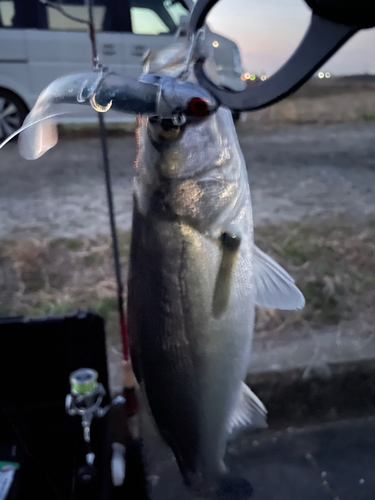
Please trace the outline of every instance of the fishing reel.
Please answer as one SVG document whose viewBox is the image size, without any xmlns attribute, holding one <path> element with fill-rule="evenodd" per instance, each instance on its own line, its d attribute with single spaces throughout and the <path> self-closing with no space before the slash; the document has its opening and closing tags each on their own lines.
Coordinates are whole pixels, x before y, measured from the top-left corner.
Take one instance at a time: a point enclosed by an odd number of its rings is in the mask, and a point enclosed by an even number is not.
<svg viewBox="0 0 375 500">
<path fill-rule="evenodd" d="M 220 104 L 229 108 L 234 111 L 250 111 L 260 109 L 279 101 L 298 89 L 304 83 L 355 34 L 362 29 L 375 27 L 375 12 L 373 0 L 305 0 L 312 10 L 311 22 L 304 39 L 291 57 L 273 76 L 253 87 L 240 92 L 236 92 L 216 86 L 204 72 L 204 56 L 195 65 L 195 73 L 199 84 L 218 100 Z M 203 25 L 209 12 L 219 0 L 197 0 L 191 15 L 189 29 L 190 36 L 193 37 Z"/>
<path fill-rule="evenodd" d="M 91 426 L 93 418 L 101 418 L 114 406 L 125 403 L 125 399 L 121 396 L 117 396 L 109 405 L 102 407 L 102 402 L 106 395 L 105 387 L 97 381 L 98 377 L 98 373 L 94 370 L 89 368 L 83 368 L 73 372 L 70 376 L 70 393 L 66 397 L 65 404 L 66 412 L 71 416 L 80 416 L 83 430 L 83 437 L 87 447 L 86 459 L 86 463 L 78 472 L 80 480 L 85 484 L 91 483 L 96 474 L 96 470 L 94 466 L 95 456 L 91 448 Z M 118 455 L 118 449 L 114 450 Z"/>
</svg>

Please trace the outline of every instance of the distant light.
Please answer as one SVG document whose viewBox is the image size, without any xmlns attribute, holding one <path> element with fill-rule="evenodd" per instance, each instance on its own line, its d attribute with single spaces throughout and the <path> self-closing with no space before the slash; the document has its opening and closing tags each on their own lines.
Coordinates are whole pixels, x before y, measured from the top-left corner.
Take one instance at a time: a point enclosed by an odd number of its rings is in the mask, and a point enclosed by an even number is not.
<svg viewBox="0 0 375 500">
<path fill-rule="evenodd" d="M 250 80 L 253 81 L 256 79 L 256 75 L 255 74 L 251 74 L 250 76 Z"/>
<path fill-rule="evenodd" d="M 219 42 L 215 40 L 215 41 L 212 42 L 212 44 L 216 49 L 219 45 Z"/>
<path fill-rule="evenodd" d="M 331 76 L 332 75 L 328 72 L 325 73 L 325 78 L 330 78 Z"/>
<path fill-rule="evenodd" d="M 267 75 L 262 75 L 261 78 L 262 81 L 264 81 L 268 79 L 270 77 Z"/>
<path fill-rule="evenodd" d="M 245 75 L 241 75 L 241 80 L 243 81 L 247 80 L 246 79 Z"/>
<path fill-rule="evenodd" d="M 248 72 L 244 74 L 244 76 L 246 80 L 250 79 L 251 76 L 250 73 L 249 74 Z"/>
<path fill-rule="evenodd" d="M 318 76 L 321 80 L 322 79 L 326 76 L 325 75 L 323 72 L 319 72 Z"/>
</svg>

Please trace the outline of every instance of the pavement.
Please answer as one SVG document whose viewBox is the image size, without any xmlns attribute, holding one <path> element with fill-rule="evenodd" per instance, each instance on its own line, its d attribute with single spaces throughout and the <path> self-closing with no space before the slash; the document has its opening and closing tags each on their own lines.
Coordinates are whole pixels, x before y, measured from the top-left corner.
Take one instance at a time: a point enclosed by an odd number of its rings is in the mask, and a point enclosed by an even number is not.
<svg viewBox="0 0 375 500">
<path fill-rule="evenodd" d="M 373 500 L 375 496 L 375 419 L 372 417 L 331 423 L 298 429 L 290 428 L 280 431 L 267 431 L 258 435 L 244 435 L 228 447 L 226 463 L 232 473 L 248 480 L 253 486 L 252 500 Z M 191 500 L 196 498 L 183 485 L 174 462 L 170 458 L 159 470 L 159 476 L 154 478 L 155 485 L 152 492 L 152 500 Z M 234 500 L 239 497 L 229 494 L 224 500 Z"/>
</svg>

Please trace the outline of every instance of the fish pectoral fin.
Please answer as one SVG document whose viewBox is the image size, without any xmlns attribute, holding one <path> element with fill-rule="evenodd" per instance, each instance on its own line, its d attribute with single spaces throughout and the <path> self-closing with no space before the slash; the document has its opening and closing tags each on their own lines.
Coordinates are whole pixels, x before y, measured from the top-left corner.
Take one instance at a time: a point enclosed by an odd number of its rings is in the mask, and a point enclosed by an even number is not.
<svg viewBox="0 0 375 500">
<path fill-rule="evenodd" d="M 254 274 L 256 293 L 256 305 L 271 309 L 290 310 L 302 309 L 306 303 L 303 295 L 296 285 L 292 277 L 277 263 L 270 257 L 254 245 Z"/>
<path fill-rule="evenodd" d="M 228 430 L 230 434 L 242 428 L 266 428 L 267 426 L 266 418 L 267 414 L 267 410 L 261 401 L 251 390 L 244 382 L 241 388 L 239 399 L 234 411 L 230 417 Z"/>
</svg>

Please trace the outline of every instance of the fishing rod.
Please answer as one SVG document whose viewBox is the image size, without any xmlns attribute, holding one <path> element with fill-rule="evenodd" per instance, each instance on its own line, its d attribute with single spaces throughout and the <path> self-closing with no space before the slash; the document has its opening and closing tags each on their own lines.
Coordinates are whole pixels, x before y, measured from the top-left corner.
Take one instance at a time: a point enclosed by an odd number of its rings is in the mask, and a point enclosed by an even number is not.
<svg viewBox="0 0 375 500">
<path fill-rule="evenodd" d="M 117 288 L 118 310 L 119 316 L 120 332 L 122 341 L 124 361 L 130 362 L 130 356 L 125 317 L 123 296 L 124 292 L 121 269 L 121 263 L 119 253 L 118 236 L 117 234 L 113 195 L 109 158 L 108 151 L 108 144 L 106 128 L 103 113 L 110 108 L 102 106 L 95 101 L 95 97 L 89 101 L 92 107 L 97 113 L 98 118 L 104 170 L 107 200 L 114 261 L 114 265 Z M 94 72 L 98 74 L 105 73 L 107 69 L 101 64 L 97 48 L 97 43 L 93 12 L 93 0 L 85 0 L 88 12 L 88 20 L 81 19 L 66 12 L 62 6 L 51 0 L 40 0 L 41 3 L 56 10 L 61 14 L 69 19 L 87 26 L 90 40 L 92 64 Z"/>
<path fill-rule="evenodd" d="M 96 107 L 98 118 L 104 170 L 107 201 L 108 206 L 109 216 L 117 291 L 117 296 L 120 332 L 122 341 L 123 355 L 124 359 L 123 364 L 123 393 L 125 400 L 125 411 L 127 430 L 127 442 L 128 454 L 121 443 L 117 443 L 118 446 L 113 448 L 120 455 L 117 458 L 124 461 L 124 468 L 129 458 L 139 463 L 140 467 L 138 473 L 143 474 L 143 486 L 141 486 L 142 491 L 138 491 L 138 498 L 148 499 L 145 470 L 142 461 L 141 451 L 137 418 L 138 404 L 136 392 L 136 381 L 131 364 L 128 337 L 126 325 L 124 305 L 124 291 L 117 233 L 110 165 L 108 151 L 108 144 L 107 133 L 103 113 L 100 107 Z M 93 0 L 86 0 L 89 15 L 88 28 L 92 52 L 92 63 L 94 71 L 100 71 L 103 69 L 98 56 L 96 34 L 93 13 Z M 128 450 L 132 451 L 130 457 Z"/>
<path fill-rule="evenodd" d="M 96 107 L 98 117 L 104 169 L 106 192 L 114 261 L 114 267 L 116 280 L 119 321 L 123 352 L 123 395 L 125 399 L 125 419 L 124 423 L 126 427 L 124 439 L 126 447 L 121 443 L 113 443 L 112 450 L 112 464 L 114 459 L 123 464 L 123 477 L 119 480 L 119 487 L 123 478 L 123 482 L 126 476 L 125 471 L 128 462 L 128 472 L 133 472 L 135 479 L 133 477 L 133 487 L 139 500 L 148 500 L 147 479 L 142 454 L 142 446 L 140 441 L 137 416 L 138 406 L 136 391 L 136 380 L 132 369 L 124 307 L 124 290 L 115 215 L 110 165 L 108 151 L 108 141 L 103 111 L 107 110 L 100 107 Z M 86 0 L 89 17 L 88 26 L 92 52 L 92 62 L 94 71 L 102 71 L 102 66 L 99 59 L 97 48 L 96 33 L 93 14 L 93 0 Z M 135 492 L 127 491 L 134 496 Z M 129 470 L 129 461 L 131 466 Z"/>
<path fill-rule="evenodd" d="M 71 390 L 66 399 L 66 410 L 70 416 L 80 415 L 82 419 L 82 425 L 84 433 L 84 439 L 87 445 L 86 464 L 82 469 L 86 477 L 93 477 L 95 473 L 94 464 L 95 455 L 91 449 L 90 436 L 91 424 L 93 417 L 103 417 L 111 406 L 124 403 L 125 411 L 125 417 L 127 449 L 120 443 L 113 443 L 113 453 L 117 456 L 117 460 L 123 460 L 125 469 L 127 461 L 132 460 L 137 464 L 136 470 L 138 487 L 137 498 L 148 500 L 145 472 L 142 459 L 137 418 L 138 406 L 136 391 L 136 380 L 132 369 L 125 315 L 124 300 L 124 290 L 118 240 L 108 148 L 108 140 L 104 117 L 104 112 L 108 110 L 108 106 L 102 106 L 95 101 L 95 96 L 89 101 L 97 113 L 102 153 L 107 201 L 117 290 L 117 302 L 119 318 L 119 324 L 122 343 L 123 362 L 122 371 L 123 398 L 118 397 L 106 408 L 101 408 L 101 403 L 105 394 L 104 387 L 96 382 L 97 374 L 94 370 L 88 369 L 79 370 L 71 375 Z M 98 54 L 96 33 L 93 12 L 93 0 L 85 0 L 88 13 L 88 21 L 80 19 L 67 13 L 63 7 L 50 0 L 39 0 L 44 4 L 55 9 L 67 18 L 87 25 L 90 40 L 92 64 L 94 72 L 99 74 L 107 71 L 102 65 Z M 77 384 L 80 377 L 85 379 L 85 384 Z M 84 391 L 81 386 L 85 387 Z"/>
<path fill-rule="evenodd" d="M 124 289 L 122 277 L 116 221 L 114 206 L 110 166 L 108 151 L 108 144 L 107 135 L 103 112 L 100 107 L 93 105 L 94 109 L 96 109 L 98 117 L 104 169 L 107 200 L 114 261 L 114 265 L 117 288 L 117 295 L 120 331 L 122 342 L 124 362 L 128 364 L 127 379 L 125 389 L 129 392 L 128 396 L 127 409 L 130 413 L 136 412 L 136 397 L 133 390 L 135 386 L 131 376 L 129 368 L 130 360 L 130 355 L 128 338 L 125 318 L 124 301 Z M 89 17 L 88 26 L 92 52 L 92 62 L 94 71 L 102 71 L 103 68 L 100 62 L 97 49 L 96 33 L 93 15 L 93 0 L 85 0 L 88 10 Z"/>
</svg>

